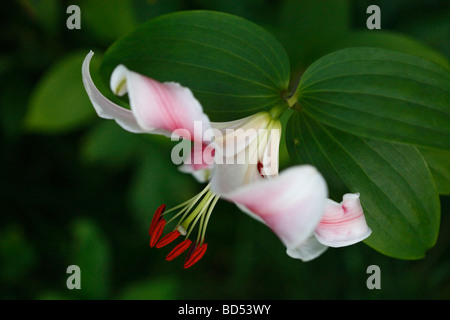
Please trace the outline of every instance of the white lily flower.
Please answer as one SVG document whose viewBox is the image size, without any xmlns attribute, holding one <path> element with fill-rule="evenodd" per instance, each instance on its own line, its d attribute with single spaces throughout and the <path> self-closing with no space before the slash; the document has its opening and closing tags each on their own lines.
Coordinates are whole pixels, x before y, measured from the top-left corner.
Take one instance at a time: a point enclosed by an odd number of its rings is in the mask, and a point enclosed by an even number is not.
<svg viewBox="0 0 450 320">
<path fill-rule="evenodd" d="M 114 103 L 102 95 L 93 82 L 89 70 L 89 63 L 94 53 L 90 51 L 83 63 L 82 69 L 83 83 L 90 99 L 99 117 L 107 119 L 113 119 L 126 130 L 135 133 L 144 133 L 161 134 L 170 137 L 173 131 L 182 128 L 190 134 L 189 140 L 194 136 L 194 125 L 196 121 L 200 121 L 205 131 L 210 127 L 209 118 L 204 114 L 202 106 L 194 96 L 189 88 L 184 87 L 174 82 L 161 83 L 132 71 L 121 65 L 115 68 L 112 74 L 110 84 L 111 90 L 120 97 L 128 92 L 131 110 L 126 109 Z"/>
<path fill-rule="evenodd" d="M 181 236 L 186 238 L 171 250 L 165 259 L 172 260 L 190 248 L 183 267 L 189 268 L 202 258 L 206 251 L 205 235 L 208 222 L 214 207 L 220 197 L 233 202 L 246 213 L 269 226 L 285 245 L 289 256 L 307 261 L 317 257 L 329 246 L 339 247 L 361 241 L 370 235 L 357 194 L 346 194 L 342 203 L 338 204 L 328 199 L 327 185 L 321 174 L 311 165 L 294 166 L 278 174 L 278 157 L 281 129 L 280 121 L 273 118 L 269 112 L 261 112 L 245 118 L 228 122 L 210 122 L 201 105 L 189 89 L 172 82 L 161 83 L 132 71 L 121 65 L 114 70 L 111 79 L 111 88 L 114 93 L 120 95 L 128 94 L 131 110 L 120 107 L 103 96 L 95 86 L 89 74 L 89 63 L 94 53 L 90 52 L 83 63 L 82 72 L 84 85 L 94 107 L 100 117 L 114 120 L 126 130 L 137 133 L 149 133 L 170 136 L 175 131 L 180 137 L 194 141 L 194 148 L 186 158 L 193 160 L 200 154 L 200 159 L 204 159 L 203 154 L 207 149 L 214 160 L 214 164 L 194 161 L 182 166 L 181 170 L 192 173 L 200 181 L 211 181 L 198 195 L 167 211 L 165 205 L 161 205 L 154 214 L 149 231 L 151 247 L 162 248 Z M 173 229 L 163 237 L 165 226 L 174 221 Z M 199 225 L 196 240 L 192 241 L 190 237 L 197 224 Z M 195 122 L 202 124 L 201 135 L 196 134 Z M 213 132 L 209 146 L 205 140 L 205 135 L 209 134 Z M 179 211 L 167 221 L 167 214 L 175 210 Z"/>
</svg>

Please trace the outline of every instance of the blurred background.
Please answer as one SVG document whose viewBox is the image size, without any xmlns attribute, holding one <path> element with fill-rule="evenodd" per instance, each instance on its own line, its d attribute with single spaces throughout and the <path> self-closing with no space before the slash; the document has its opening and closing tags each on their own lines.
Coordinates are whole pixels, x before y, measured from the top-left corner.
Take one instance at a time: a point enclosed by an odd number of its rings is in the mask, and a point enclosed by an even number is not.
<svg viewBox="0 0 450 320">
<path fill-rule="evenodd" d="M 343 0 L 232 0 L 87 0 L 71 1 L 49 0 L 8 0 L 1 3 L 0 105 L 0 299 L 450 299 L 450 202 L 448 196 L 441 196 L 442 217 L 440 234 L 436 244 L 423 259 L 415 261 L 398 260 L 382 255 L 363 243 L 340 249 L 330 249 L 316 260 L 306 263 L 288 257 L 282 244 L 270 230 L 239 211 L 234 205 L 221 200 L 215 208 L 207 230 L 208 251 L 202 260 L 192 268 L 184 271 L 182 257 L 168 263 L 164 258 L 169 249 L 150 249 L 147 230 L 154 211 L 162 203 L 173 206 L 196 194 L 202 187 L 191 176 L 180 173 L 170 161 L 171 144 L 167 139 L 146 135 L 136 135 L 124 131 L 112 121 L 98 119 L 81 83 L 81 62 L 90 49 L 95 51 L 92 69 L 99 66 L 103 52 L 116 40 L 147 20 L 165 13 L 182 10 L 205 9 L 229 12 L 256 22 L 274 34 L 285 47 L 290 57 L 294 76 L 300 74 L 312 62 L 328 52 L 350 46 L 378 46 L 419 55 L 447 67 L 450 54 L 450 4 L 448 0 L 347 1 Z M 366 8 L 375 3 L 381 8 L 381 30 L 368 30 Z M 81 269 L 81 290 L 69 290 L 66 286 L 68 265 L 78 265 Z M 81 8 L 81 29 L 68 30 L 66 8 L 73 3 Z M 366 268 L 377 264 L 381 271 L 381 290 L 368 290 Z M 284 154 L 281 166 L 289 166 L 289 159 Z"/>
</svg>

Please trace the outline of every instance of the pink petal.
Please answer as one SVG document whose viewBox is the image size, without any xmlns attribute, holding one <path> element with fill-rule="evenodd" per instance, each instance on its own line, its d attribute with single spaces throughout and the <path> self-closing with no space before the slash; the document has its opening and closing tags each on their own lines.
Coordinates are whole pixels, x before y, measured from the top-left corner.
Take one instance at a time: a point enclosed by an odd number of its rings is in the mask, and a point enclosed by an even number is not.
<svg viewBox="0 0 450 320">
<path fill-rule="evenodd" d="M 177 83 L 171 82 L 161 83 L 157 81 L 129 70 L 120 64 L 113 72 L 111 79 L 111 88 L 118 94 L 122 95 L 128 92 L 131 110 L 134 114 L 139 125 L 145 130 L 150 131 L 154 130 L 164 132 L 169 135 L 177 129 L 177 134 L 187 139 L 200 143 L 202 142 L 204 131 L 210 128 L 210 123 L 208 118 L 204 113 L 201 105 L 188 88 L 184 87 Z"/>
<path fill-rule="evenodd" d="M 329 199 L 328 199 L 325 207 L 324 214 L 321 220 L 315 230 L 315 234 L 318 240 L 323 244 L 332 247 L 339 247 L 351 245 L 365 239 L 371 234 L 371 230 L 368 226 L 359 200 L 359 194 L 345 194 L 343 197 L 343 201 L 339 204 Z"/>
<path fill-rule="evenodd" d="M 85 89 L 99 117 L 106 119 L 113 119 L 126 130 L 135 133 L 147 132 L 139 126 L 132 112 L 110 101 L 97 89 L 90 76 L 89 67 L 90 61 L 94 53 L 90 51 L 83 62 L 82 69 L 82 77 Z"/>
<path fill-rule="evenodd" d="M 326 251 L 329 247 L 320 243 L 314 235 L 315 234 L 311 234 L 309 238 L 304 241 L 298 247 L 290 248 L 286 251 L 288 255 L 293 258 L 300 259 L 306 262 L 312 260 L 316 258 Z"/>
<path fill-rule="evenodd" d="M 327 198 L 327 187 L 325 181 L 318 171 L 314 167 L 307 165 L 302 165 L 289 168 L 283 171 L 279 176 L 254 182 L 222 196 L 226 199 L 234 202 L 239 205 L 243 206 L 261 219 L 268 226 L 273 230 L 289 250 L 295 251 L 300 246 L 310 237 L 322 217 L 325 201 Z"/>
<path fill-rule="evenodd" d="M 214 157 L 214 149 L 211 149 L 210 145 L 203 144 L 200 148 L 198 144 L 195 144 L 192 148 L 190 153 L 187 155 L 179 169 L 181 172 L 188 173 L 192 174 L 197 181 L 201 183 L 208 181 L 210 179 L 213 166 Z"/>
</svg>

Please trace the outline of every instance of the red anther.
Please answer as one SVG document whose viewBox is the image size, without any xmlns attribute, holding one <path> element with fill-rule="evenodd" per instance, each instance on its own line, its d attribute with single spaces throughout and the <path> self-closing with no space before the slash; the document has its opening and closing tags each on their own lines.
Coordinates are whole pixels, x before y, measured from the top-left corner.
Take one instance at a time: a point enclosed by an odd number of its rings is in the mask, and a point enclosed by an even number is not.
<svg viewBox="0 0 450 320">
<path fill-rule="evenodd" d="M 156 225 L 152 233 L 150 241 L 150 247 L 154 247 L 156 243 L 157 243 L 163 232 L 164 227 L 166 223 L 167 222 L 163 219 L 160 219 L 160 220 Z"/>
<path fill-rule="evenodd" d="M 181 233 L 177 230 L 174 230 L 166 235 L 162 238 L 158 242 L 156 245 L 156 248 L 160 248 L 170 243 L 176 239 L 177 239 L 180 234 Z"/>
<path fill-rule="evenodd" d="M 262 178 L 265 178 L 265 176 L 262 171 L 263 171 L 264 165 L 263 166 L 262 162 L 258 161 L 257 166 L 258 173 L 259 173 Z"/>
<path fill-rule="evenodd" d="M 186 239 L 180 243 L 176 246 L 174 248 L 166 257 L 166 260 L 169 261 L 173 260 L 185 251 L 191 245 L 192 241 L 188 239 Z"/>
<path fill-rule="evenodd" d="M 158 207 L 158 208 L 155 212 L 155 213 L 152 219 L 151 224 L 149 228 L 149 236 L 152 236 L 153 232 L 154 232 L 155 228 L 161 217 L 161 215 L 165 210 L 166 207 L 165 204 L 163 204 Z"/>
<path fill-rule="evenodd" d="M 190 252 L 186 258 L 184 265 L 185 270 L 186 269 L 192 266 L 202 258 L 205 253 L 207 249 L 207 244 L 205 243 L 198 247 L 194 247 L 196 248 Z"/>
</svg>

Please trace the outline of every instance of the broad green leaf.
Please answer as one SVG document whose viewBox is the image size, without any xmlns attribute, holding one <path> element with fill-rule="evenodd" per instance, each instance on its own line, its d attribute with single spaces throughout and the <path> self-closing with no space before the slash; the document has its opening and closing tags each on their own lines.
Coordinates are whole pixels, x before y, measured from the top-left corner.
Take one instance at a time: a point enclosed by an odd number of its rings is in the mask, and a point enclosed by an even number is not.
<svg viewBox="0 0 450 320">
<path fill-rule="evenodd" d="M 450 72 L 442 67 L 419 57 L 383 49 L 373 48 L 349 48 L 332 53 L 318 60 L 306 70 L 301 79 L 297 92 L 298 104 L 297 109 L 302 108 L 317 121 L 359 136 L 395 142 L 400 142 L 450 150 Z"/>
<path fill-rule="evenodd" d="M 330 52 L 350 47 L 376 47 L 405 53 L 418 56 L 440 65 L 450 70 L 450 62 L 443 54 L 424 44 L 404 34 L 387 31 L 377 30 L 376 32 L 370 31 L 355 31 L 348 34 L 332 43 L 330 47 Z"/>
<path fill-rule="evenodd" d="M 68 261 L 69 265 L 75 265 L 79 266 L 81 273 L 81 290 L 73 294 L 78 294 L 84 298 L 95 299 L 105 299 L 109 291 L 110 287 L 111 256 L 110 247 L 108 242 L 100 228 L 92 221 L 87 219 L 79 219 L 74 222 L 72 226 L 73 240 L 73 250 L 70 261 Z"/>
<path fill-rule="evenodd" d="M 70 131 L 83 125 L 95 117 L 95 112 L 84 89 L 81 76 L 81 65 L 87 52 L 76 52 L 66 57 L 53 66 L 42 78 L 33 92 L 30 100 L 28 113 L 25 118 L 25 124 L 26 128 L 32 131 L 51 133 L 58 133 Z M 93 61 L 92 69 L 98 68 L 98 62 Z"/>
<path fill-rule="evenodd" d="M 425 159 L 429 167 L 435 182 L 439 194 L 450 195 L 450 151 L 435 150 L 424 148 L 420 148 L 419 152 L 420 151 Z"/>
<path fill-rule="evenodd" d="M 416 147 L 412 146 L 392 143 L 358 137 L 324 125 L 316 121 L 303 112 L 296 112 L 290 120 L 287 129 L 287 144 L 292 160 L 298 164 L 307 163 L 316 166 L 328 182 L 331 198 L 340 202 L 343 194 L 349 192 L 362 194 L 360 198 L 368 224 L 373 231 L 371 236 L 365 241 L 368 245 L 389 256 L 405 259 L 415 259 L 422 258 L 427 250 L 434 245 L 439 231 L 440 207 L 438 194 L 426 163 Z"/>
<path fill-rule="evenodd" d="M 252 114 L 261 110 L 267 110 L 274 106 L 283 102 L 282 95 L 289 85 L 289 62 L 284 50 L 276 39 L 269 33 L 250 21 L 228 14 L 210 11 L 182 11 L 161 16 L 146 23 L 110 47 L 105 55 L 101 70 L 103 78 L 107 83 L 114 68 L 121 63 L 132 70 L 160 81 L 174 81 L 190 88 L 212 120 L 228 120 Z"/>
</svg>

